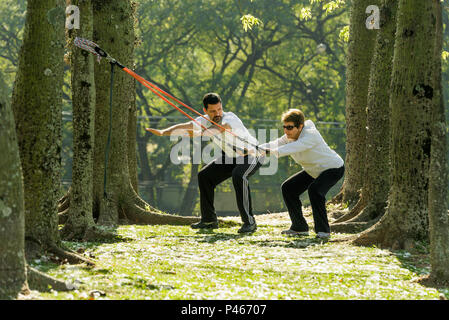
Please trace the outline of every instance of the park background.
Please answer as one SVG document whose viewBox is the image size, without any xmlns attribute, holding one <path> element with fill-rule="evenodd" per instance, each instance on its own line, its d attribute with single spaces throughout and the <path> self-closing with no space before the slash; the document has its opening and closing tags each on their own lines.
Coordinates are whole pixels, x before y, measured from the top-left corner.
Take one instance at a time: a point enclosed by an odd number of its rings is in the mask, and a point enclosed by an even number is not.
<svg viewBox="0 0 449 320">
<path fill-rule="evenodd" d="M 349 12 L 347 4 L 343 1 L 318 2 L 311 6 L 309 0 L 297 1 L 203 1 L 149 1 L 137 1 L 135 30 L 138 42 L 135 51 L 135 71 L 202 113 L 202 94 L 211 91 L 219 93 L 222 97 L 225 111 L 231 111 L 237 114 L 248 128 L 256 130 L 281 128 L 280 114 L 288 108 L 300 108 L 307 118 L 313 120 L 329 145 L 345 160 L 345 59 L 347 51 Z M 170 149 L 176 143 L 165 137 L 152 136 L 143 129 L 147 127 L 162 128 L 189 120 L 144 87 L 137 84 L 137 147 L 139 195 L 144 199 L 162 211 L 184 215 L 199 214 L 199 198 L 196 175 L 201 166 L 189 164 L 174 165 L 170 160 Z M 12 90 L 25 19 L 26 1 L 1 0 L 0 5 L 1 24 L 0 33 L 0 70 L 5 76 L 8 87 Z M 279 160 L 279 168 L 274 176 L 262 176 L 257 173 L 250 179 L 255 213 L 279 212 L 285 210 L 280 191 L 280 183 L 301 168 L 287 157 Z M 65 194 L 71 183 L 72 174 L 73 138 L 70 74 L 70 67 L 66 64 L 63 100 L 63 142 L 61 151 L 63 168 L 61 186 L 61 196 Z M 217 188 L 216 202 L 217 212 L 222 215 L 238 215 L 231 181 L 227 181 Z M 446 111 L 449 105 L 449 59 L 445 54 L 443 68 L 443 83 Z M 245 31 L 239 19 L 248 11 L 263 23 Z M 444 28 L 444 50 L 449 51 L 448 28 Z M 342 180 L 328 193 L 329 199 L 337 194 L 341 186 Z M 445 27 L 449 22 L 449 14 L 446 1 L 443 13 Z M 309 197 L 303 195 L 302 199 L 307 206 Z"/>
<path fill-rule="evenodd" d="M 434 280 L 447 279 L 447 262 L 433 260 L 431 269 L 428 256 L 442 257 L 447 252 L 447 227 L 440 223 L 442 237 L 427 241 L 427 216 L 432 213 L 426 202 L 427 188 L 418 182 L 411 187 L 422 187 L 417 203 L 410 197 L 396 209 L 410 208 L 406 215 L 387 214 L 382 227 L 370 229 L 385 231 L 382 238 L 362 242 L 369 232 L 352 236 L 336 230 L 339 218 L 349 212 L 344 202 L 328 206 L 333 235 L 328 243 L 309 237 L 292 239 L 279 235 L 289 224 L 287 212 L 271 213 L 284 210 L 279 191 L 281 181 L 301 169 L 287 157 L 281 160 L 275 176 L 255 175 L 251 180 L 259 228 L 255 234 L 241 236 L 236 233 L 240 220 L 231 204 L 232 188 L 229 182 L 218 189 L 219 215 L 235 215 L 220 220 L 221 228 L 215 232 L 196 232 L 188 227 L 198 213 L 198 192 L 195 180 L 199 165 L 174 165 L 169 161 L 170 149 L 175 143 L 168 138 L 150 136 L 143 129 L 148 126 L 162 128 L 186 119 L 123 73 L 117 71 L 115 89 L 121 100 L 132 106 L 135 92 L 137 115 L 135 149 L 136 170 L 126 167 L 126 148 L 114 146 L 107 188 L 99 191 L 103 176 L 101 164 L 104 159 L 102 139 L 106 137 L 107 120 L 94 121 L 100 130 L 95 130 L 96 172 L 84 182 L 72 169 L 72 160 L 81 154 L 74 151 L 73 115 L 92 115 L 92 109 L 80 113 L 79 104 L 71 104 L 77 93 L 70 90 L 85 76 L 93 76 L 74 67 L 83 54 L 70 44 L 76 31 L 57 29 L 64 2 L 28 1 L 34 11 L 26 15 L 26 1 L 1 0 L 0 67 L 10 95 L 16 78 L 15 90 L 23 93 L 13 96 L 18 138 L 36 142 L 37 132 L 45 132 L 54 138 L 32 144 L 28 153 L 21 152 L 25 183 L 26 229 L 3 228 L 3 247 L 26 242 L 27 275 L 30 288 L 36 288 L 36 278 L 53 283 L 50 287 L 38 281 L 44 298 L 75 299 L 215 299 L 324 299 L 443 299 L 448 296 L 447 284 L 440 292 L 418 284 L 415 278 L 434 272 Z M 279 116 L 287 108 L 300 107 L 316 124 L 330 146 L 346 159 L 351 111 L 355 92 L 347 92 L 376 75 L 367 73 L 364 78 L 346 79 L 346 75 L 363 74 L 360 69 L 370 70 L 370 63 L 346 66 L 357 56 L 349 48 L 373 45 L 375 31 L 365 28 L 365 9 L 372 1 L 315 0 L 291 1 L 91 1 L 73 0 L 78 6 L 94 4 L 95 32 L 89 36 L 138 73 L 199 110 L 204 92 L 217 91 L 223 97 L 225 110 L 236 112 L 250 129 L 280 128 Z M 41 76 L 24 77 L 38 61 L 45 64 L 54 56 L 55 68 L 61 66 L 65 50 L 64 80 L 53 85 L 28 82 Z M 109 87 L 109 72 L 106 61 L 97 62 L 95 62 L 95 91 L 98 96 L 96 112 L 105 118 Z M 448 105 L 448 3 L 442 0 L 444 32 L 442 64 L 446 117 Z M 399 129 L 398 136 L 412 128 L 410 136 L 419 133 L 432 113 L 428 110 Z M 30 92 L 39 97 L 44 90 L 54 93 L 55 104 L 44 105 L 20 98 Z M 19 55 L 26 17 L 29 29 L 41 36 L 28 38 L 28 44 Z M 94 182 L 94 202 L 74 203 Z M 58 40 L 37 51 L 47 34 L 59 30 Z M 113 127 L 127 117 L 125 108 L 114 108 Z M 12 270 L 17 273 L 26 269 L 14 250 L 5 263 L 19 262 L 20 266 Z M 354 32 L 369 35 L 366 39 L 351 42 L 348 25 L 351 21 Z M 425 18 L 417 9 L 429 3 L 414 0 L 413 7 L 418 17 Z M 422 150 L 413 149 L 419 159 L 429 149 L 425 139 Z M 312 227 L 311 213 L 304 195 L 305 216 Z M 409 176 L 425 177 L 428 172 L 414 169 Z M 86 223 L 79 231 L 74 225 L 80 215 Z M 418 67 L 399 59 L 404 68 L 417 71 Z M 124 131 L 114 130 L 113 141 L 127 135 Z M 359 160 L 369 163 L 376 154 L 368 152 L 368 157 L 360 156 Z M 395 111 L 409 105 L 403 101 L 390 107 Z M 83 214 L 82 205 L 89 205 L 93 216 Z M 28 182 L 36 175 L 39 186 L 34 188 Z M 349 241 L 354 237 L 362 240 L 360 248 Z M 329 193 L 329 199 L 339 191 L 341 182 Z M 363 230 L 381 217 L 363 222 Z M 33 194 L 40 194 L 43 206 L 32 198 Z M 138 177 L 138 183 L 129 188 L 128 181 Z M 361 173 L 360 167 L 350 164 L 351 171 Z M 365 143 L 359 142 L 360 154 L 364 155 Z M 126 35 L 136 32 L 135 44 Z M 31 63 L 18 65 L 19 56 Z M 2 282 L 14 279 L 4 272 Z M 28 116 L 39 109 L 41 118 Z M 375 181 L 372 175 L 363 177 L 365 182 Z M 135 189 L 146 202 L 129 192 Z M 388 77 L 391 66 L 379 75 Z M 54 78 L 62 80 L 62 67 Z M 364 185 L 362 197 L 371 194 Z M 43 74 L 48 77 L 53 73 L 49 67 Z M 118 196 L 110 201 L 105 192 Z M 62 87 L 62 111 L 58 103 Z M 122 173 L 125 181 L 113 180 Z M 68 281 L 62 284 L 48 276 Z M 399 219 L 388 226 L 390 217 Z M 79 284 L 81 289 L 66 293 Z M 427 19 L 425 24 L 430 30 L 431 20 Z M 78 188 L 70 193 L 69 184 Z M 407 149 L 398 156 L 405 159 Z M 14 179 L 17 190 L 22 184 Z M 39 176 L 42 168 L 48 174 Z M 64 141 L 59 141 L 59 128 Z M 390 5 L 395 1 L 383 0 Z M 17 167 L 17 158 L 12 162 Z"/>
</svg>

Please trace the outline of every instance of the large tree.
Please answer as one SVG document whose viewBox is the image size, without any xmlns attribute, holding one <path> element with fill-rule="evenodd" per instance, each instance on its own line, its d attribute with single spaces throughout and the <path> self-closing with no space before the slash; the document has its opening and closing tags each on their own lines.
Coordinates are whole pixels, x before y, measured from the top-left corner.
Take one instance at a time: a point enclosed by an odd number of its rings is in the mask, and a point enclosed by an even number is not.
<svg viewBox="0 0 449 320">
<path fill-rule="evenodd" d="M 112 69 L 105 63 L 95 65 L 96 106 L 95 115 L 95 137 L 94 160 L 93 189 L 94 216 L 98 216 L 98 224 L 113 225 L 117 223 L 120 217 L 125 218 L 132 222 L 137 222 L 153 224 L 189 224 L 199 219 L 195 217 L 184 217 L 162 214 L 140 198 L 133 186 L 135 171 L 130 169 L 130 162 L 136 161 L 136 152 L 128 152 L 130 148 L 136 148 L 134 132 L 134 142 L 130 144 L 129 137 L 130 114 L 135 116 L 135 86 L 134 79 L 116 67 L 113 86 L 113 104 L 110 119 L 109 114 L 110 77 Z M 105 1 L 93 0 L 94 32 L 93 40 L 105 50 L 124 65 L 130 68 L 134 67 L 134 10 L 130 1 L 109 0 Z M 106 164 L 106 185 L 104 185 L 104 176 L 105 166 Z M 111 129 L 110 141 L 108 137 L 109 125 Z M 109 28 L 112 24 L 115 28 Z M 108 148 L 108 139 L 110 143 Z"/>
<path fill-rule="evenodd" d="M 23 182 L 13 114 L 10 105 L 5 83 L 0 72 L 0 130 L 2 133 L 0 136 L 0 148 L 2 152 L 0 159 L 0 299 L 8 299 L 15 298 L 21 290 L 27 287 L 26 276 L 26 267 L 24 247 L 25 234 L 24 229 L 25 225 L 24 214 Z"/>
<path fill-rule="evenodd" d="M 432 123 L 431 128 L 432 132 L 431 153 L 431 157 L 429 177 L 428 203 L 429 209 L 430 249 L 431 271 L 429 276 L 429 280 L 438 285 L 444 284 L 449 285 L 449 218 L 447 200 L 447 189 L 448 185 L 447 180 L 447 126 L 445 114 L 444 101 L 441 78 L 441 56 L 443 39 L 442 6 L 439 0 L 432 0 L 435 8 L 436 22 L 436 41 L 434 58 L 435 60 L 435 99 L 432 112 Z"/>
<path fill-rule="evenodd" d="M 366 21 L 368 17 L 366 10 L 368 6 L 379 4 L 379 1 L 365 0 L 352 0 L 350 7 L 350 15 L 349 38 L 347 58 L 346 85 L 346 134 L 347 138 L 346 143 L 345 175 L 342 190 L 333 201 L 348 203 L 351 207 L 356 204 L 359 198 L 359 192 L 363 185 L 365 157 L 366 131 L 366 112 L 371 63 L 373 55 L 375 42 L 377 31 L 374 29 L 368 29 L 366 25 Z"/>
<path fill-rule="evenodd" d="M 65 15 L 65 0 L 47 0 L 43 1 L 29 0 L 27 4 L 26 21 L 23 42 L 20 52 L 18 67 L 12 100 L 12 106 L 16 122 L 16 127 L 24 180 L 25 226 L 27 253 L 31 255 L 31 251 L 41 254 L 42 249 L 52 251 L 73 261 L 78 262 L 80 258 L 74 254 L 61 250 L 61 243 L 58 228 L 57 205 L 60 189 L 61 153 L 61 117 L 64 51 L 65 39 L 64 35 Z"/>
<path fill-rule="evenodd" d="M 23 179 L 14 119 L 9 99 L 7 87 L 0 72 L 0 129 L 2 133 L 0 137 L 0 148 L 3 152 L 0 162 L 0 300 L 17 298 L 19 294 L 29 294 L 29 288 L 42 291 L 47 291 L 51 288 L 60 291 L 66 291 L 74 287 L 47 275 L 33 268 L 27 266 L 25 258 L 25 225 Z"/>
<path fill-rule="evenodd" d="M 401 248 L 412 248 L 415 240 L 428 238 L 428 205 L 429 169 L 431 146 L 431 121 L 432 109 L 439 98 L 437 94 L 434 63 L 435 49 L 436 19 L 433 9 L 433 1 L 409 0 L 399 0 L 398 18 L 394 53 L 390 103 L 391 109 L 391 145 L 390 149 L 391 167 L 391 187 L 388 199 L 388 206 L 385 214 L 379 222 L 364 232 L 355 240 L 355 244 L 378 245 L 382 247 Z"/>
<path fill-rule="evenodd" d="M 390 121 L 390 88 L 395 38 L 397 0 L 383 0 L 380 9 L 380 29 L 377 35 L 373 57 L 371 65 L 366 114 L 367 118 L 363 185 L 361 197 L 349 213 L 336 220 L 332 227 L 333 231 L 361 231 L 374 223 L 384 213 L 389 190 L 389 143 Z"/>
<path fill-rule="evenodd" d="M 75 37 L 92 39 L 93 31 L 93 20 L 92 5 L 90 0 L 73 0 L 71 4 L 76 5 L 82 13 L 80 17 L 80 29 L 69 30 L 69 40 L 71 44 L 71 80 L 73 115 L 73 153 L 72 182 L 70 190 L 67 195 L 70 206 L 66 209 L 67 215 L 62 233 L 64 238 L 73 239 L 88 238 L 94 230 L 94 222 L 92 213 L 93 199 L 92 193 L 93 187 L 93 166 L 95 98 L 94 67 L 93 55 L 78 49 L 73 44 Z"/>
</svg>

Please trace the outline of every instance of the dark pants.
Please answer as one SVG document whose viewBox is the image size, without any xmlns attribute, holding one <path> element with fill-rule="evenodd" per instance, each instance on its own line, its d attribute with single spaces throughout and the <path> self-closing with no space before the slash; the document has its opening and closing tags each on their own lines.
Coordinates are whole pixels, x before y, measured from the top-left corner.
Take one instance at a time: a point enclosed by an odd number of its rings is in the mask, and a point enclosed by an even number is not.
<svg viewBox="0 0 449 320">
<path fill-rule="evenodd" d="M 309 230 L 308 225 L 302 214 L 302 205 L 299 196 L 308 189 L 309 197 L 312 209 L 315 231 L 316 233 L 321 232 L 331 233 L 328 221 L 325 203 L 325 197 L 330 188 L 336 184 L 344 176 L 344 166 L 338 168 L 325 170 L 315 179 L 304 171 L 298 173 L 285 180 L 281 187 L 284 200 L 286 205 L 292 222 L 291 229 L 300 232 Z"/>
<path fill-rule="evenodd" d="M 206 222 L 213 222 L 217 221 L 217 217 L 214 206 L 214 191 L 216 186 L 227 179 L 232 177 L 233 184 L 235 189 L 237 205 L 243 222 L 250 224 L 255 222 L 252 210 L 250 190 L 248 180 L 249 177 L 254 174 L 261 165 L 260 158 L 256 158 L 251 156 L 246 156 L 242 158 L 227 158 L 223 155 L 222 157 L 211 162 L 201 169 L 198 174 L 198 180 L 200 195 L 201 221 Z M 229 163 L 231 159 L 233 163 Z"/>
</svg>

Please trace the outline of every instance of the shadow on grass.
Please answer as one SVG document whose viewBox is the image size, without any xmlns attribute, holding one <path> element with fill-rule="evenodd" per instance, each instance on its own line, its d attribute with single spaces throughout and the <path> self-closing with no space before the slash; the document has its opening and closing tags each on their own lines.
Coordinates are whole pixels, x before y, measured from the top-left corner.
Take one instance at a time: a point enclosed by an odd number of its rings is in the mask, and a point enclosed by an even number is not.
<svg viewBox="0 0 449 320">
<path fill-rule="evenodd" d="M 418 249 L 412 250 L 410 252 L 399 250 L 391 251 L 397 258 L 401 265 L 403 267 L 418 275 L 419 279 L 415 281 L 424 287 L 433 288 L 439 291 L 441 295 L 441 299 L 449 300 L 449 282 L 440 282 L 433 280 L 428 277 L 431 267 L 430 261 L 429 259 L 428 244 L 424 244 L 420 243 Z"/>
<path fill-rule="evenodd" d="M 254 245 L 262 247 L 269 247 L 296 248 L 301 249 L 306 248 L 310 246 L 321 245 L 330 241 L 326 239 L 319 239 L 307 237 L 285 237 L 285 239 L 263 239 L 251 238 L 255 233 L 247 233 L 241 234 L 218 232 L 214 230 L 200 230 L 195 234 L 203 237 L 196 236 L 198 243 L 212 243 L 224 241 L 242 240 L 242 245 Z"/>
</svg>

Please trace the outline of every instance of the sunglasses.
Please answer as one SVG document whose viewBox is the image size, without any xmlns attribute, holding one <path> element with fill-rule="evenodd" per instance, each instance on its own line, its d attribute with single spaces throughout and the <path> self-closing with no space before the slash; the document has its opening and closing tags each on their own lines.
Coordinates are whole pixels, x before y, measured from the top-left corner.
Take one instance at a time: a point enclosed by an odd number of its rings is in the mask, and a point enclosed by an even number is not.
<svg viewBox="0 0 449 320">
<path fill-rule="evenodd" d="M 287 126 L 283 125 L 283 128 L 288 130 L 289 131 L 296 127 L 297 126 L 289 125 Z"/>
</svg>

